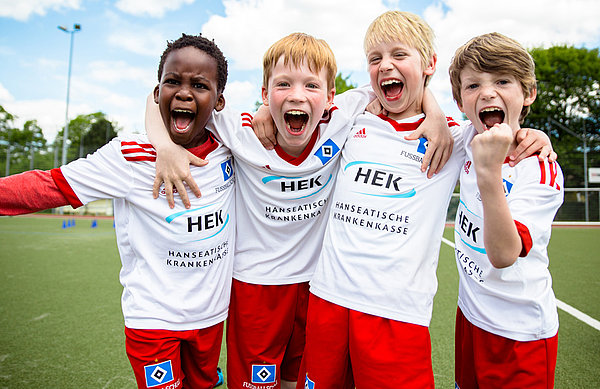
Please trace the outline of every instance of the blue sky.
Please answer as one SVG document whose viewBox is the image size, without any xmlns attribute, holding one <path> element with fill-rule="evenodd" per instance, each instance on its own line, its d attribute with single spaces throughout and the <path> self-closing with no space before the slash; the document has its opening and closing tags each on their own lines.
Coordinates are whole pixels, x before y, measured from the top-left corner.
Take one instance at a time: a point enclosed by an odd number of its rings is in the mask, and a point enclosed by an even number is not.
<svg viewBox="0 0 600 389">
<path fill-rule="evenodd" d="M 272 43 L 291 32 L 300 31 L 325 39 L 331 46 L 337 58 L 339 70 L 354 83 L 361 85 L 368 82 L 361 40 L 368 25 L 376 16 L 391 8 L 418 13 L 432 26 L 436 34 L 438 66 L 430 86 L 438 101 L 447 114 L 460 117 L 450 94 L 447 67 L 454 50 L 471 37 L 486 32 L 497 31 L 517 39 L 527 47 L 564 44 L 590 48 L 600 47 L 600 3 L 596 0 L 507 0 L 501 1 L 475 0 L 368 0 L 206 0 L 0 0 L 0 105 L 18 117 L 17 126 L 25 120 L 36 119 L 50 141 L 64 124 L 69 46 L 70 35 L 58 29 L 59 25 L 72 29 L 74 23 L 81 24 L 81 31 L 75 34 L 70 96 L 69 118 L 98 111 L 104 112 L 126 132 L 142 132 L 145 99 L 156 84 L 158 60 L 168 40 L 175 40 L 183 33 L 204 35 L 215 40 L 229 60 L 229 78 L 225 93 L 227 104 L 239 110 L 251 110 L 260 96 L 262 54 Z"/>
</svg>

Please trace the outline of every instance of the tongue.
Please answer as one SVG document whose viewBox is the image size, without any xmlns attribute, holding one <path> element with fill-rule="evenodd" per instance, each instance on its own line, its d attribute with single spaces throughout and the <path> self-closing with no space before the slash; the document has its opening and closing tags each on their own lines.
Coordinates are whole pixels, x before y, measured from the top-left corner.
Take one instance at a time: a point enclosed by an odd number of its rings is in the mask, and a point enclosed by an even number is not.
<svg viewBox="0 0 600 389">
<path fill-rule="evenodd" d="M 387 97 L 397 97 L 402 91 L 402 85 L 399 83 L 395 83 L 385 87 L 385 93 Z"/>
<path fill-rule="evenodd" d="M 503 119 L 502 114 L 502 113 L 498 111 L 499 112 L 494 112 L 486 113 L 484 116 L 484 122 L 486 126 L 490 128 L 494 126 L 496 124 L 501 124 Z"/>
<path fill-rule="evenodd" d="M 291 116 L 287 119 L 290 128 L 293 132 L 297 132 L 301 131 L 305 121 L 303 117 L 299 115 L 289 115 Z"/>
<path fill-rule="evenodd" d="M 175 123 L 176 127 L 180 130 L 183 130 L 188 127 L 191 122 L 191 118 L 186 116 L 181 115 L 175 118 Z"/>
</svg>

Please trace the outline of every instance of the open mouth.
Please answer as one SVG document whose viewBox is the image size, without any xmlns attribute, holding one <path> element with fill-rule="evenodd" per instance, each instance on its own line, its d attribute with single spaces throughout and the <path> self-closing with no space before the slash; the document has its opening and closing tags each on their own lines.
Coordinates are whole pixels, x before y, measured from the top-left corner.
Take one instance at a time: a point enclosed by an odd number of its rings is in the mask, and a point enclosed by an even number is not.
<svg viewBox="0 0 600 389">
<path fill-rule="evenodd" d="M 398 99 L 401 95 L 404 87 L 404 83 L 399 80 L 394 79 L 392 80 L 388 80 L 381 82 L 380 86 L 387 100 L 393 100 Z"/>
<path fill-rule="evenodd" d="M 488 107 L 480 111 L 479 117 L 486 130 L 488 130 L 496 124 L 500 124 L 504 122 L 505 114 L 503 110 L 499 108 L 495 107 Z"/>
<path fill-rule="evenodd" d="M 286 123 L 286 126 L 289 132 L 293 134 L 298 134 L 302 133 L 305 128 L 309 118 L 308 114 L 302 111 L 296 110 L 292 110 L 284 113 L 284 119 Z"/>
<path fill-rule="evenodd" d="M 179 109 L 175 109 L 171 111 L 173 127 L 174 131 L 180 133 L 185 133 L 190 129 L 196 115 L 193 111 L 189 110 Z"/>
</svg>

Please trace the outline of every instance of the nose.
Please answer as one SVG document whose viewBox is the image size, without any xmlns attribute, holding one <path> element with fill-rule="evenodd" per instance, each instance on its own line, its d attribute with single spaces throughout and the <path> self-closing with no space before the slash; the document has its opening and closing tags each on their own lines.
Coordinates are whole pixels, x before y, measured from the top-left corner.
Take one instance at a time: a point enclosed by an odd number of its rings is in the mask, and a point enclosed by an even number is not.
<svg viewBox="0 0 600 389">
<path fill-rule="evenodd" d="M 290 90 L 290 92 L 287 98 L 291 101 L 298 102 L 302 102 L 306 100 L 306 97 L 304 93 L 304 89 L 303 86 L 299 85 L 294 85 Z"/>
<path fill-rule="evenodd" d="M 392 69 L 392 62 L 390 57 L 388 56 L 383 56 L 379 65 L 379 70 L 380 72 L 384 72 L 388 71 Z"/>
<path fill-rule="evenodd" d="M 184 101 L 191 101 L 192 99 L 192 94 L 189 88 L 185 86 L 182 86 L 177 92 L 175 97 L 179 100 Z"/>
<path fill-rule="evenodd" d="M 484 99 L 491 99 L 497 96 L 497 92 L 493 85 L 482 85 L 481 90 L 481 97 Z"/>
</svg>

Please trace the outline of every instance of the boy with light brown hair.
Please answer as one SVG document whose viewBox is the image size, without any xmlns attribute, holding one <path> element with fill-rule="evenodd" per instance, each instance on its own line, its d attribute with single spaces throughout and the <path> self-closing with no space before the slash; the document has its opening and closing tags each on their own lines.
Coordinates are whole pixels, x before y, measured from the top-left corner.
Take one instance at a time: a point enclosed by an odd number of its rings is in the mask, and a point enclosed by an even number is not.
<svg viewBox="0 0 600 389">
<path fill-rule="evenodd" d="M 467 156 L 460 178 L 460 201 L 455 224 L 456 261 L 460 278 L 455 343 L 455 373 L 456 387 L 462 389 L 489 388 L 553 388 L 557 353 L 558 317 L 547 253 L 553 219 L 563 200 L 563 176 L 558 163 L 531 157 L 512 167 L 505 163 L 506 157 L 516 146 L 515 136 L 536 97 L 535 64 L 530 54 L 517 42 L 498 33 L 490 33 L 473 38 L 457 50 L 449 69 L 454 99 L 470 121 L 465 129 L 464 142 Z"/>
</svg>

